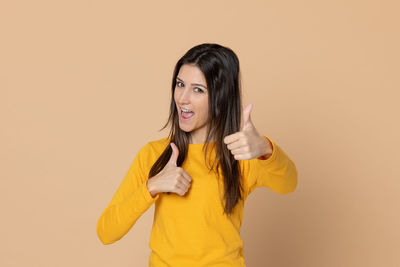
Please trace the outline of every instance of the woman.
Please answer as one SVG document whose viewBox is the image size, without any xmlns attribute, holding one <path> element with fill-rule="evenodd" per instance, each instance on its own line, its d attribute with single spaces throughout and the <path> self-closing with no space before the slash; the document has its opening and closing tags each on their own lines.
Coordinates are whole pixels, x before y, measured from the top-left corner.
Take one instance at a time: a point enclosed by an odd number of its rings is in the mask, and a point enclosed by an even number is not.
<svg viewBox="0 0 400 267">
<path fill-rule="evenodd" d="M 155 213 L 149 246 L 151 250 L 149 266 L 245 266 L 242 240 L 240 236 L 240 229 L 245 199 L 256 187 L 265 186 L 279 193 L 289 193 L 294 191 L 297 185 L 297 170 L 295 165 L 280 147 L 268 137 L 260 134 L 252 123 L 250 115 L 253 105 L 249 105 L 241 112 L 241 99 L 239 61 L 235 53 L 229 48 L 216 44 L 205 43 L 191 48 L 177 63 L 174 70 L 172 82 L 172 92 L 169 118 L 165 126 L 171 124 L 169 137 L 149 142 L 140 149 L 126 175 L 106 209 L 102 213 L 97 224 L 97 233 L 103 244 L 110 244 L 122 238 L 149 207 L 155 202 Z"/>
</svg>

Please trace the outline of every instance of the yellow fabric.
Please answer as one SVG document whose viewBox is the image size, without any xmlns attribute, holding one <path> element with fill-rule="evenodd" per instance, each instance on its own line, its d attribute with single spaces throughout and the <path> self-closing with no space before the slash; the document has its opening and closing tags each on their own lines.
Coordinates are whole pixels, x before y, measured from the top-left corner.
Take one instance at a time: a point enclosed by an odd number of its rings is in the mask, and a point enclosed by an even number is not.
<svg viewBox="0 0 400 267">
<path fill-rule="evenodd" d="M 182 167 L 192 178 L 191 186 L 184 197 L 174 193 L 159 193 L 153 198 L 146 187 L 147 176 L 151 167 L 169 143 L 167 138 L 149 142 L 140 149 L 122 182 L 108 205 L 99 218 L 97 225 L 97 233 L 100 240 L 105 244 L 111 244 L 119 240 L 128 232 L 138 219 L 154 202 L 155 210 L 153 225 L 149 245 L 151 251 L 149 261 L 149 267 L 214 266 L 246 266 L 243 251 L 243 244 L 240 234 L 245 198 L 257 187 L 267 187 L 281 194 L 293 192 L 297 185 L 297 170 L 295 164 L 276 143 L 266 136 L 273 146 L 273 153 L 267 160 L 257 159 L 238 161 L 241 167 L 244 190 L 244 198 L 235 206 L 233 214 L 229 217 L 223 213 L 224 202 L 223 195 L 223 179 L 217 180 L 217 176 L 207 168 L 204 159 L 203 144 L 189 144 L 188 153 Z M 215 150 L 209 150 L 210 155 L 215 156 Z"/>
</svg>

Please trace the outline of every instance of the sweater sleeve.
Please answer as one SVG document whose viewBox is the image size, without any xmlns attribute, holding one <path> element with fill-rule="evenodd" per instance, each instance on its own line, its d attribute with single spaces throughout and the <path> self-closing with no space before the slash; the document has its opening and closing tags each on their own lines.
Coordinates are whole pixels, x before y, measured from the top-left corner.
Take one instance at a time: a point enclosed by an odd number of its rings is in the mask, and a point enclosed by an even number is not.
<svg viewBox="0 0 400 267">
<path fill-rule="evenodd" d="M 142 147 L 136 156 L 117 190 L 112 198 L 110 203 L 102 213 L 97 223 L 97 235 L 103 244 L 110 244 L 115 242 L 122 238 L 131 228 L 142 214 L 159 198 L 159 193 L 153 198 L 147 188 L 148 172 L 150 167 L 148 158 L 149 144 L 145 145 L 147 146 Z"/>
<path fill-rule="evenodd" d="M 253 159 L 249 161 L 250 168 L 249 172 L 248 193 L 249 194 L 257 187 L 267 187 L 281 194 L 293 192 L 297 186 L 297 179 L 298 175 L 296 167 L 294 163 L 282 149 L 272 140 L 268 136 L 264 136 L 271 142 L 273 151 L 270 157 L 264 160 L 259 158 Z"/>
</svg>

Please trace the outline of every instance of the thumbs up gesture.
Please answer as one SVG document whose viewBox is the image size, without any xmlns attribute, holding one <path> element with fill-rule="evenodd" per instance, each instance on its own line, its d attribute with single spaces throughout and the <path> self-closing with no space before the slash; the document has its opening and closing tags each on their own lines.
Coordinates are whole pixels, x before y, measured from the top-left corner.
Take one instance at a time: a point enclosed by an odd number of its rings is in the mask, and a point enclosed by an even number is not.
<svg viewBox="0 0 400 267">
<path fill-rule="evenodd" d="M 272 145 L 267 138 L 259 134 L 259 133 L 252 122 L 250 114 L 254 104 L 249 104 L 243 111 L 242 117 L 242 121 L 241 130 L 233 134 L 229 135 L 224 138 L 224 142 L 227 146 L 236 160 L 249 160 L 254 158 L 267 159 L 272 153 Z"/>
<path fill-rule="evenodd" d="M 173 192 L 182 196 L 188 191 L 191 185 L 192 179 L 189 174 L 180 167 L 177 167 L 177 161 L 179 153 L 178 147 L 174 143 L 170 143 L 172 150 L 171 156 L 169 160 L 162 170 L 156 175 L 150 179 L 149 178 L 147 184 L 150 194 L 154 197 L 157 193 L 166 192 Z"/>
</svg>

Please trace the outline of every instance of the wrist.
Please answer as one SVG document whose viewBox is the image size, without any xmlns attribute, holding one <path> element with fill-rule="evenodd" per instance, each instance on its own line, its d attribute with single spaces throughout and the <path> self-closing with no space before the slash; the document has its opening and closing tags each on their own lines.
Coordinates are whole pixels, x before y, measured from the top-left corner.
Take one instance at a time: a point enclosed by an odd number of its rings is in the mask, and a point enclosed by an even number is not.
<svg viewBox="0 0 400 267">
<path fill-rule="evenodd" d="M 258 157 L 258 159 L 265 160 L 269 158 L 273 153 L 273 147 L 270 141 L 264 135 L 263 138 L 263 144 L 264 142 L 263 151 L 264 151 L 261 156 Z"/>
<path fill-rule="evenodd" d="M 147 188 L 150 194 L 153 198 L 156 196 L 158 192 L 156 192 L 156 191 L 151 180 L 152 179 L 148 179 L 146 183 Z"/>
</svg>

